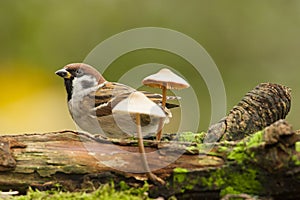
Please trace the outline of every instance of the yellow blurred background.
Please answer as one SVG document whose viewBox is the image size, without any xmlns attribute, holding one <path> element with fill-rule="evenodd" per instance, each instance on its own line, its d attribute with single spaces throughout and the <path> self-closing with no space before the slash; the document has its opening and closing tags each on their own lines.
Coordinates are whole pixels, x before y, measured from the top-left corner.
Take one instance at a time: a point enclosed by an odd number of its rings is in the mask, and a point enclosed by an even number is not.
<svg viewBox="0 0 300 200">
<path fill-rule="evenodd" d="M 242 97 L 245 93 L 261 82 L 272 82 L 284 84 L 292 88 L 292 109 L 287 120 L 292 123 L 295 128 L 300 128 L 298 121 L 300 105 L 300 86 L 298 78 L 300 71 L 300 39 L 300 1 L 296 0 L 285 1 L 281 0 L 264 1 L 258 0 L 247 1 L 233 0 L 226 1 L 196 0 L 185 1 L 173 0 L 153 0 L 149 1 L 133 0 L 67 0 L 63 1 L 45 0 L 9 1 L 1 0 L 0 5 L 0 90 L 0 134 L 24 133 L 33 132 L 46 132 L 67 129 L 76 129 L 67 111 L 66 96 L 62 80 L 54 74 L 56 70 L 71 62 L 81 62 L 94 47 L 104 40 L 113 35 L 126 30 L 139 27 L 162 27 L 179 31 L 193 38 L 204 47 L 216 63 L 222 75 L 226 89 L 228 110 L 234 106 Z M 104 75 L 108 80 L 117 81 L 124 71 L 140 64 L 151 62 L 158 62 L 184 70 L 189 67 L 187 62 L 169 53 L 152 50 L 140 50 L 121 57 L 113 63 Z M 204 83 L 201 79 L 197 84 L 202 92 L 198 94 L 201 113 L 201 118 L 199 130 L 206 130 L 210 119 L 210 107 L 209 94 Z M 192 70 L 189 75 L 193 77 Z"/>
</svg>

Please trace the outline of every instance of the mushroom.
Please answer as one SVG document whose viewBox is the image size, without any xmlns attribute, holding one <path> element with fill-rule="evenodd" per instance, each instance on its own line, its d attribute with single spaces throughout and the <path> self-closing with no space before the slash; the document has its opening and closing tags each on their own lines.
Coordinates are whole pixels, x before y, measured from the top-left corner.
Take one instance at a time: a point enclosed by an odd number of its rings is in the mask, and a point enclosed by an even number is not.
<svg viewBox="0 0 300 200">
<path fill-rule="evenodd" d="M 185 80 L 174 73 L 170 70 L 166 68 L 163 68 L 158 72 L 143 79 L 142 83 L 145 85 L 156 88 L 161 88 L 162 90 L 162 106 L 164 110 L 166 106 L 166 98 L 167 100 L 166 91 L 169 89 L 178 89 L 176 90 L 187 88 L 190 86 Z M 160 141 L 162 133 L 163 120 L 160 120 L 157 136 L 156 137 L 158 141 Z"/>
<path fill-rule="evenodd" d="M 150 171 L 145 152 L 141 127 L 141 114 L 150 115 L 151 117 L 155 117 L 163 119 L 167 117 L 164 111 L 156 104 L 145 96 L 143 93 L 137 91 L 132 93 L 131 93 L 128 97 L 120 102 L 113 108 L 112 112 L 116 114 L 135 114 L 137 130 L 138 143 L 139 149 L 140 154 L 141 152 L 142 158 L 142 162 L 147 175 L 150 180 L 164 184 L 164 181 L 155 175 Z"/>
</svg>

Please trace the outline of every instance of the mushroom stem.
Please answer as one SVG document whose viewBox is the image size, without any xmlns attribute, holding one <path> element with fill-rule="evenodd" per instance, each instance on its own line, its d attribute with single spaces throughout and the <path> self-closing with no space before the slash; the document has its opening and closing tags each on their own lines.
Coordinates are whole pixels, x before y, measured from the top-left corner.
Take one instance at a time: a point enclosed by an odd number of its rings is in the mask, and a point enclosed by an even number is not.
<svg viewBox="0 0 300 200">
<path fill-rule="evenodd" d="M 138 113 L 136 113 L 136 119 L 137 129 L 137 133 L 138 141 L 139 151 L 142 155 L 142 159 L 144 167 L 144 168 L 147 172 L 149 171 L 149 167 L 147 162 L 144 148 L 143 139 L 141 131 L 140 116 L 140 114 Z"/>
<path fill-rule="evenodd" d="M 159 141 L 161 140 L 162 134 L 163 122 L 165 121 L 162 119 L 160 119 L 158 127 L 158 131 L 156 135 L 156 140 Z M 167 89 L 166 87 L 162 87 L 162 108 L 165 109 L 166 105 L 166 93 Z"/>
<path fill-rule="evenodd" d="M 159 141 L 161 140 L 162 135 L 162 131 L 164 119 L 161 118 L 159 121 L 158 127 L 158 131 L 156 135 L 156 140 Z"/>
<path fill-rule="evenodd" d="M 142 134 L 141 127 L 140 118 L 140 114 L 138 113 L 136 113 L 136 117 L 137 131 L 138 140 L 139 152 L 141 153 L 142 157 L 142 162 L 144 166 L 144 170 L 146 171 L 146 174 L 149 179 L 155 183 L 165 184 L 165 182 L 161 179 L 155 175 L 151 172 L 147 161 L 144 147 Z"/>
<path fill-rule="evenodd" d="M 166 87 L 162 87 L 162 104 L 163 110 L 166 106 L 166 94 L 167 88 Z"/>
<path fill-rule="evenodd" d="M 162 135 L 163 121 L 165 120 L 161 119 L 160 119 L 158 127 L 158 131 L 156 136 L 156 140 L 159 141 L 161 140 Z M 162 87 L 162 108 L 165 109 L 166 105 L 166 93 L 167 89 L 166 87 Z"/>
</svg>

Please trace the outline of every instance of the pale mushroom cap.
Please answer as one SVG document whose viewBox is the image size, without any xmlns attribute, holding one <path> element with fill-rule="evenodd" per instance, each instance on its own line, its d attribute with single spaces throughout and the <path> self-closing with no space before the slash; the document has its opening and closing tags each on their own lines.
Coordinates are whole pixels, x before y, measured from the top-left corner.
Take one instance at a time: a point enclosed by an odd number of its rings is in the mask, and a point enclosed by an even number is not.
<svg viewBox="0 0 300 200">
<path fill-rule="evenodd" d="M 151 116 L 160 117 L 166 117 L 166 115 L 164 111 L 156 104 L 145 96 L 143 93 L 139 92 L 134 92 L 128 96 L 129 97 L 123 100 L 114 107 L 112 111 L 114 113 L 133 113 L 146 114 Z"/>
<path fill-rule="evenodd" d="M 170 70 L 166 68 L 163 68 L 158 72 L 143 79 L 142 83 L 147 86 L 161 88 L 166 87 L 166 89 L 181 89 L 188 88 L 190 85 L 182 78 L 174 73 Z"/>
</svg>

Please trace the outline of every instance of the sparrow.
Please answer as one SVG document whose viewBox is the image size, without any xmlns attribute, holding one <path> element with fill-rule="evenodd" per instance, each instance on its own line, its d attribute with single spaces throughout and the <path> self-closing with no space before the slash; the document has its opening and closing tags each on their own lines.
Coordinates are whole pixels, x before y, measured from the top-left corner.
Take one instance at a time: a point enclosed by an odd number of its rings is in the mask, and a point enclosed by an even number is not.
<svg viewBox="0 0 300 200">
<path fill-rule="evenodd" d="M 68 109 L 72 118 L 79 128 L 92 134 L 99 135 L 109 138 L 125 138 L 135 136 L 136 132 L 135 115 L 130 113 L 126 114 L 113 114 L 112 109 L 121 101 L 127 98 L 131 93 L 136 91 L 135 89 L 124 84 L 108 81 L 94 68 L 88 64 L 80 63 L 73 63 L 65 66 L 54 73 L 64 79 L 64 83 L 67 94 Z M 158 130 L 158 126 L 160 119 L 147 115 L 141 115 L 141 127 L 143 136 L 154 135 Z M 161 107 L 162 96 L 158 94 L 142 91 L 147 97 Z M 179 105 L 167 103 L 165 110 L 167 117 L 164 123 L 168 123 L 168 118 L 172 117 L 169 108 L 179 107 L 177 106 Z M 166 99 L 176 99 L 176 97 L 169 97 Z"/>
</svg>

